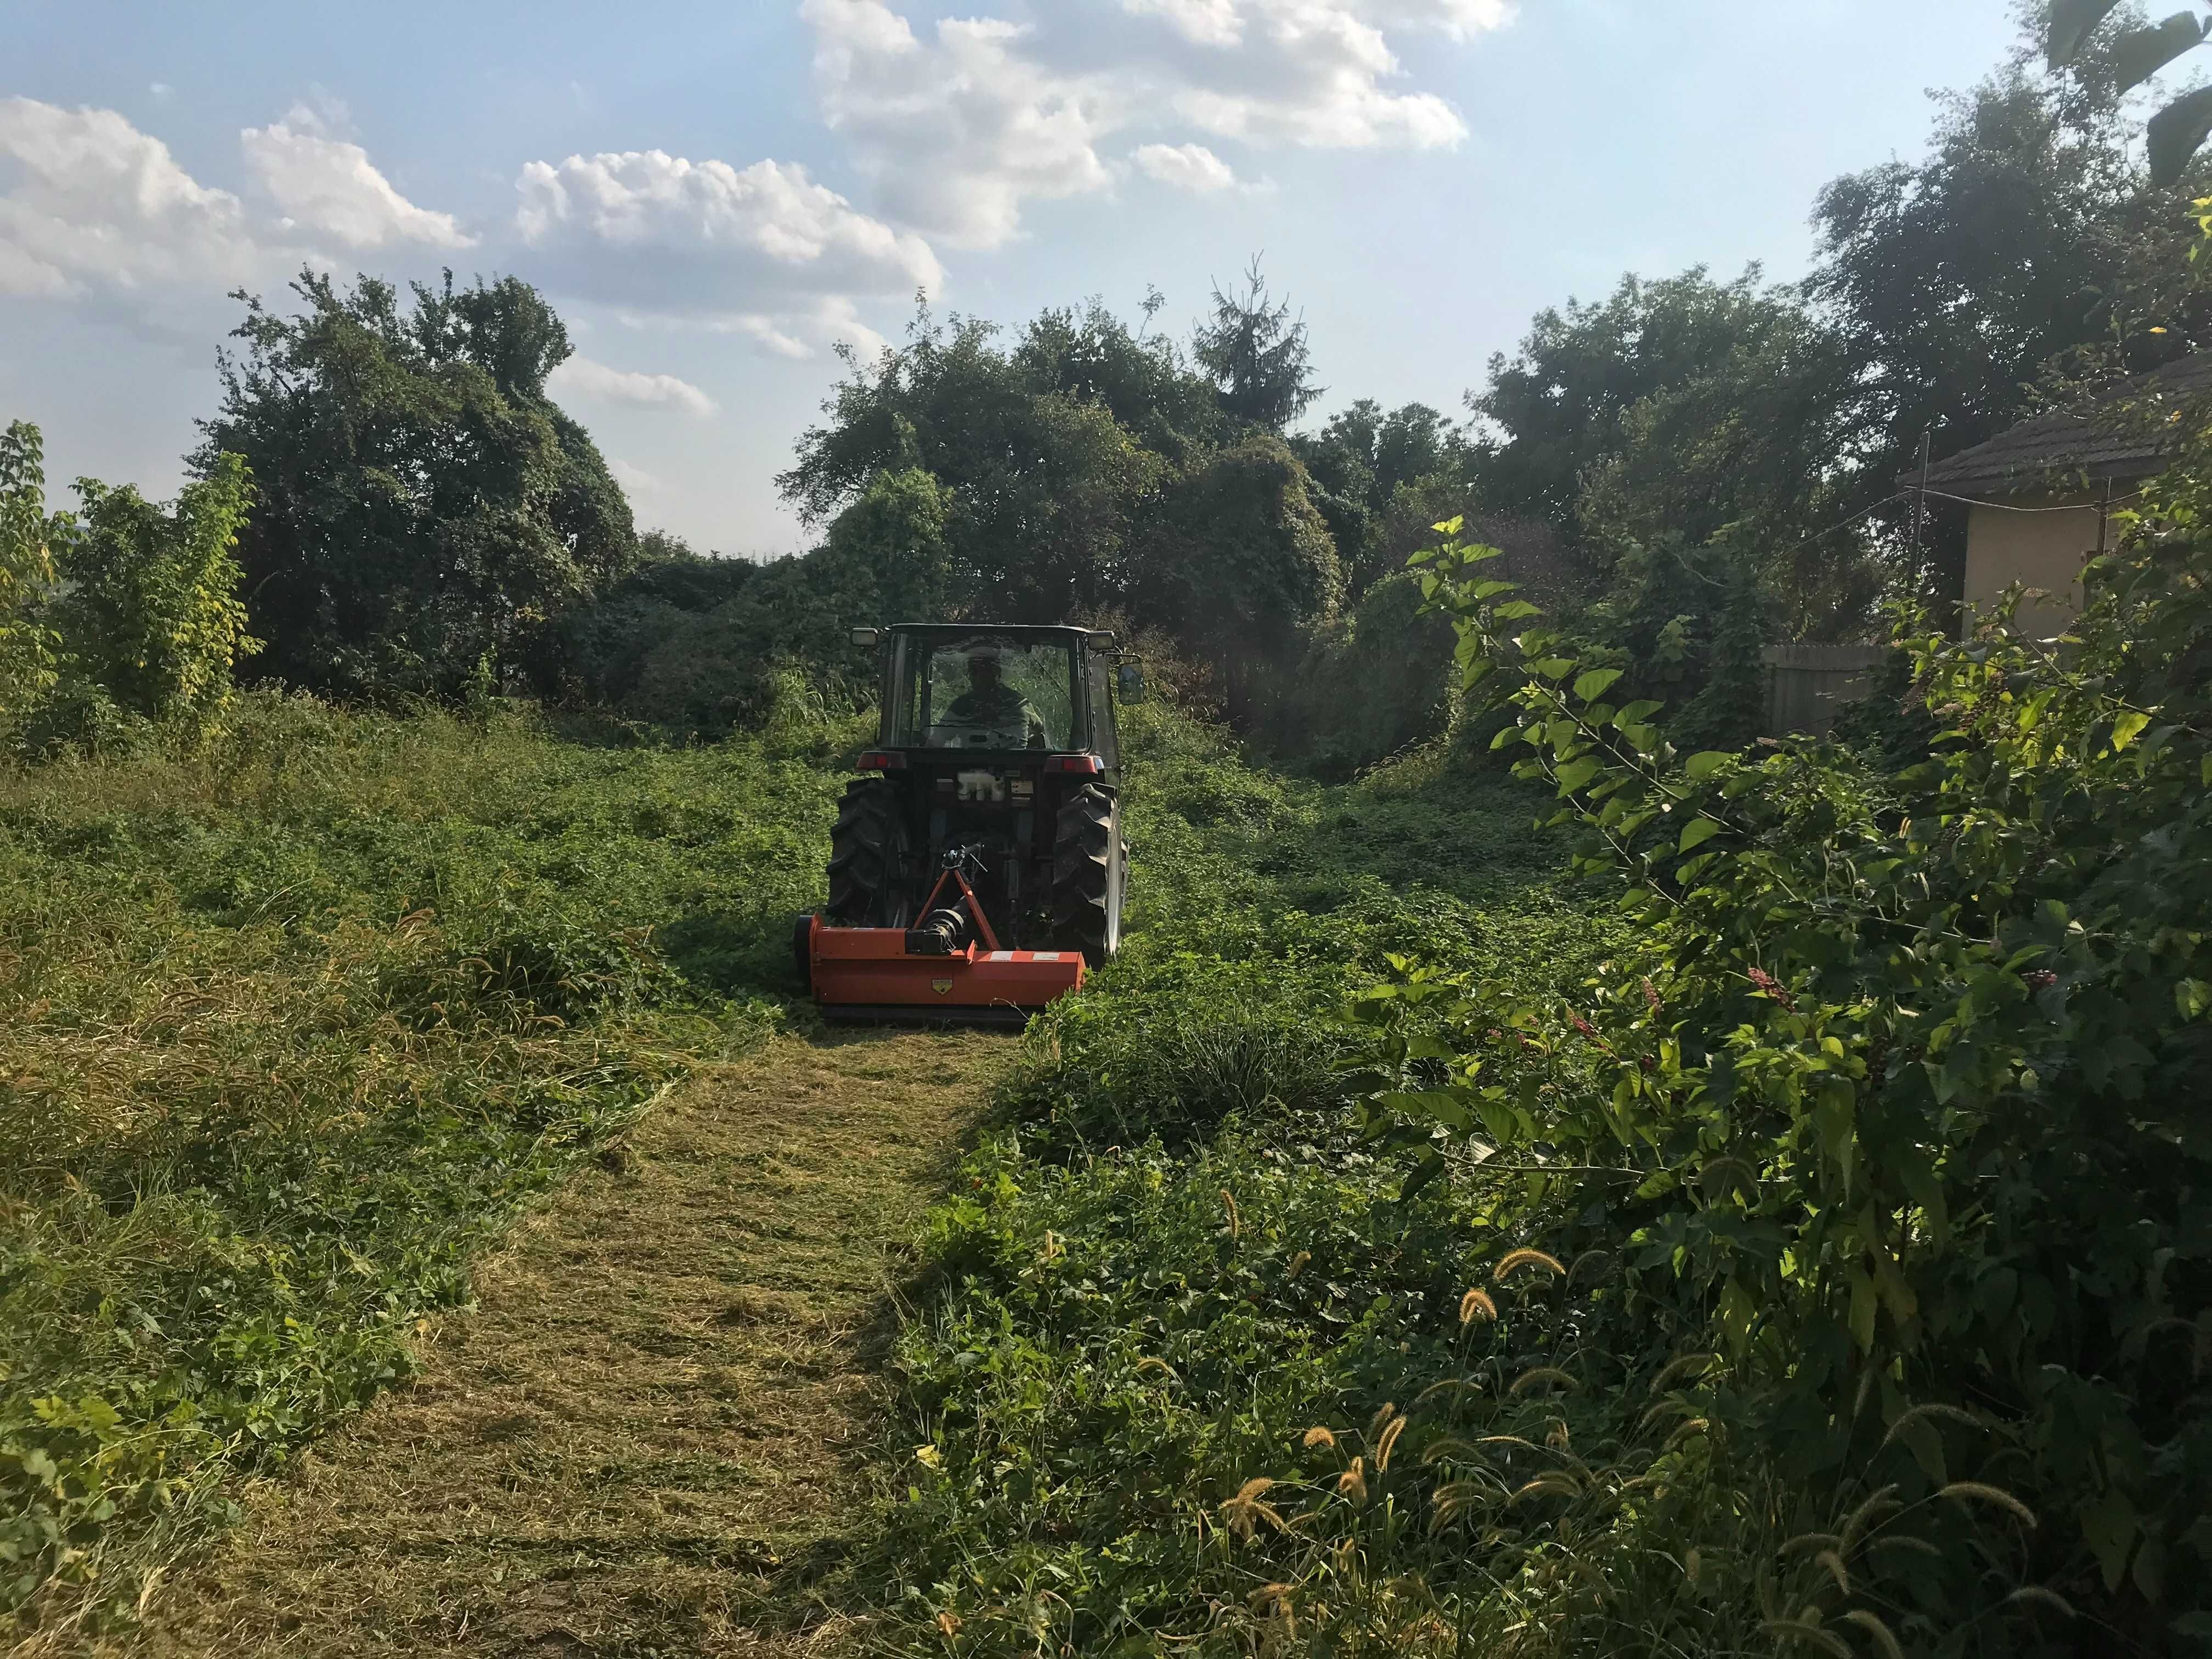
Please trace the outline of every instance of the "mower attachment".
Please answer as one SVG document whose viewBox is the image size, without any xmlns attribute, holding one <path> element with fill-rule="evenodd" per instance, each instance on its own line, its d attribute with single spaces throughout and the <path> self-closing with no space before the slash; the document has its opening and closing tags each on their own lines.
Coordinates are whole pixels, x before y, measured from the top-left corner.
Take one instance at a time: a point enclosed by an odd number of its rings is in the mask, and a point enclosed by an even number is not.
<svg viewBox="0 0 2212 1659">
<path fill-rule="evenodd" d="M 990 950 L 971 941 L 953 952 L 914 951 L 915 935 L 902 928 L 833 927 L 816 915 L 807 932 L 808 975 L 816 1001 L 833 1018 L 1025 1020 L 1028 1013 L 1083 984 L 1086 969 L 1081 952 Z"/>
</svg>

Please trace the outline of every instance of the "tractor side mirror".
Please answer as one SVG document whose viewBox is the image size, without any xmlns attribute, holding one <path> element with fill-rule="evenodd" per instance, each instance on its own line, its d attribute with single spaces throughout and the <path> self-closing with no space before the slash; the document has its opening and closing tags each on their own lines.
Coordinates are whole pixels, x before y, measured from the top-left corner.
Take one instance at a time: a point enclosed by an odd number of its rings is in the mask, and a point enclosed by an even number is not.
<svg viewBox="0 0 2212 1659">
<path fill-rule="evenodd" d="M 849 637 L 851 644 L 857 647 L 873 648 L 878 644 L 882 631 L 873 627 L 855 627 L 850 629 Z"/>
<path fill-rule="evenodd" d="M 1124 660 L 1116 665 L 1115 673 L 1117 701 L 1124 704 L 1136 704 L 1145 701 L 1147 695 L 1142 664 L 1135 660 Z"/>
</svg>

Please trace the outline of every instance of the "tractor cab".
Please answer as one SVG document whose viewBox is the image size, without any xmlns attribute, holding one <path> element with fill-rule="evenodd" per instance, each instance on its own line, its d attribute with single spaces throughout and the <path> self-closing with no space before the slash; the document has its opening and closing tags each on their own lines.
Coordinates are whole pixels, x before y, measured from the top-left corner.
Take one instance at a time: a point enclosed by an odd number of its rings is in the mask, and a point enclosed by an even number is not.
<svg viewBox="0 0 2212 1659">
<path fill-rule="evenodd" d="M 854 644 L 878 653 L 882 715 L 877 746 L 862 754 L 833 828 L 827 908 L 802 920 L 794 943 L 803 975 L 827 1010 L 871 1016 L 951 1009 L 969 1016 L 993 1008 L 1019 1015 L 1075 987 L 1118 948 L 1127 866 L 1120 820 L 1121 762 L 1115 708 L 1143 696 L 1141 668 L 1107 632 L 1076 628 L 962 623 L 854 629 Z"/>
</svg>

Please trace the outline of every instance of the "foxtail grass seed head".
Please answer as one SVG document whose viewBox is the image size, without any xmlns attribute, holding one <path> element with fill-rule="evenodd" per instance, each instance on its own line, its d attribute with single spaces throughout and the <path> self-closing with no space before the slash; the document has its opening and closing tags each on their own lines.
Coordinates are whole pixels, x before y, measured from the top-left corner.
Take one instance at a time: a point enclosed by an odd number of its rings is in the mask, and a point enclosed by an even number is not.
<svg viewBox="0 0 2212 1659">
<path fill-rule="evenodd" d="M 1485 1291 L 1479 1287 L 1469 1287 L 1463 1295 L 1459 1307 L 1459 1323 L 1463 1328 L 1479 1315 L 1487 1321 L 1494 1321 L 1498 1316 L 1498 1310 L 1493 1298 Z"/>
<path fill-rule="evenodd" d="M 1678 1380 L 1700 1374 L 1717 1359 L 1716 1353 L 1700 1352 L 1683 1354 L 1670 1361 L 1655 1377 L 1651 1385 L 1651 1393 L 1659 1393 Z"/>
<path fill-rule="evenodd" d="M 1881 1449 L 1885 1449 L 1916 1424 L 1937 1418 L 1986 1431 L 1988 1423 L 1970 1411 L 1942 1402 L 1925 1402 L 1912 1407 L 1900 1414 L 1891 1425 L 1881 1444 Z"/>
<path fill-rule="evenodd" d="M 1508 1253 L 1493 1268 L 1493 1281 L 1502 1283 L 1518 1269 L 1526 1267 L 1540 1267 L 1555 1277 L 1563 1277 L 1566 1270 L 1556 1258 L 1545 1252 L 1531 1248 L 1523 1247 Z"/>
<path fill-rule="evenodd" d="M 1230 1189 L 1225 1187 L 1220 1189 L 1219 1194 L 1224 1207 L 1228 1231 L 1232 1240 L 1241 1237 L 1241 1218 L 1237 1206 Z"/>
<path fill-rule="evenodd" d="M 1855 1609 L 1843 1613 L 1842 1620 L 1854 1625 L 1865 1631 L 1884 1659 L 1904 1659 L 1904 1650 L 1894 1634 L 1878 1615 L 1867 1609 Z"/>
<path fill-rule="evenodd" d="M 1340 1474 L 1336 1484 L 1338 1492 L 1357 1506 L 1364 1504 L 1368 1497 L 1368 1488 L 1364 1471 L 1364 1459 L 1355 1455 L 1349 1466 Z"/>
<path fill-rule="evenodd" d="M 1378 1471 L 1387 1470 L 1392 1451 L 1407 1424 L 1408 1419 L 1403 1415 L 1398 1415 L 1386 1426 L 1376 1445 L 1376 1467 Z"/>
<path fill-rule="evenodd" d="M 1366 1430 L 1366 1439 L 1372 1445 L 1397 1414 L 1397 1409 L 1394 1402 L 1385 1401 L 1373 1415 Z"/>
<path fill-rule="evenodd" d="M 1291 1258 L 1286 1268 L 1286 1276 L 1296 1279 L 1311 1261 L 1311 1255 L 1309 1251 L 1300 1250 Z"/>
<path fill-rule="evenodd" d="M 1337 1445 L 1336 1438 L 1332 1431 L 1322 1425 L 1307 1429 L 1303 1438 L 1303 1445 L 1307 1448 L 1320 1446 L 1333 1449 Z"/>
<path fill-rule="evenodd" d="M 1537 1388 L 1553 1387 L 1564 1389 L 1571 1389 L 1579 1386 L 1577 1380 L 1570 1373 L 1558 1367 L 1539 1365 L 1522 1373 L 1509 1388 L 1509 1395 L 1517 1397 Z"/>
<path fill-rule="evenodd" d="M 1869 1527 L 1889 1511 L 1901 1507 L 1895 1497 L 1898 1487 L 1891 1484 L 1876 1490 L 1860 1503 L 1844 1520 L 1837 1544 L 1838 1549 L 1847 1557 L 1852 1553 Z"/>
<path fill-rule="evenodd" d="M 2010 1514 L 2026 1528 L 2032 1529 L 2038 1525 L 2037 1517 L 2027 1504 L 2009 1492 L 1986 1483 L 1969 1480 L 1952 1482 L 1939 1490 L 1936 1496 L 1957 1502 L 1982 1504 L 2001 1509 Z"/>
<path fill-rule="evenodd" d="M 2070 1620 L 2078 1616 L 2072 1604 L 2057 1593 L 2040 1585 L 2025 1585 L 2016 1589 L 2005 1598 L 2003 1606 L 2032 1606 L 2042 1607 Z"/>
<path fill-rule="evenodd" d="M 1240 1540 L 1249 1541 L 1254 1536 L 1262 1521 L 1279 1532 L 1288 1531 L 1288 1525 L 1278 1510 L 1263 1501 L 1264 1496 L 1276 1484 L 1271 1478 L 1257 1477 L 1244 1482 L 1236 1495 L 1218 1506 L 1231 1530 Z"/>
</svg>

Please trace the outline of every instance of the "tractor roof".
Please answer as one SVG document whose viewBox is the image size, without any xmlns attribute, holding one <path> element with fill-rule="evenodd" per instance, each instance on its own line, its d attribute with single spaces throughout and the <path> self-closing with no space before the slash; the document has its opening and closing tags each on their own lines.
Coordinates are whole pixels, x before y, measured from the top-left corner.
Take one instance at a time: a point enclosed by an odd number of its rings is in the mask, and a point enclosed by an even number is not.
<svg viewBox="0 0 2212 1659">
<path fill-rule="evenodd" d="M 897 634 L 948 638 L 969 637 L 980 634 L 1001 635 L 1070 642 L 1091 640 L 1114 641 L 1112 631 L 1068 625 L 1042 625 L 975 622 L 954 623 L 902 623 L 890 625 L 886 631 Z"/>
</svg>

